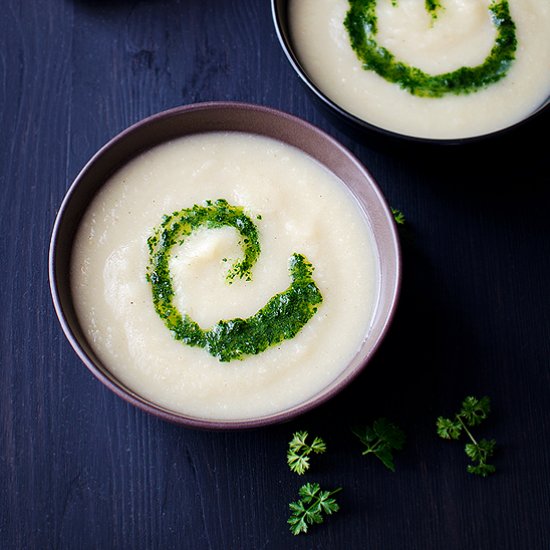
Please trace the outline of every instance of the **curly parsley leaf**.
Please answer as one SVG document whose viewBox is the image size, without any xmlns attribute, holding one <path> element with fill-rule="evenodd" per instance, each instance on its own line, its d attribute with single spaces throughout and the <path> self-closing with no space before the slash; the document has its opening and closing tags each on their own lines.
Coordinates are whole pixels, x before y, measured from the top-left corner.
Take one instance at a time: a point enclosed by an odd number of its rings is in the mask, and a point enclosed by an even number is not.
<svg viewBox="0 0 550 550">
<path fill-rule="evenodd" d="M 483 439 L 476 441 L 469 428 L 479 425 L 482 421 L 486 419 L 490 411 L 490 401 L 489 397 L 485 396 L 479 399 L 469 395 L 463 402 L 460 410 L 452 419 L 439 417 L 436 422 L 437 435 L 445 439 L 458 439 L 463 431 L 471 441 L 465 445 L 465 453 L 473 462 L 467 466 L 467 472 L 485 477 L 495 472 L 496 468 L 492 465 L 487 463 L 488 459 L 493 456 L 496 446 L 496 441 L 493 439 L 489 440 Z"/>
<path fill-rule="evenodd" d="M 393 451 L 402 449 L 405 443 L 405 434 L 399 427 L 391 422 L 386 418 L 379 418 L 370 426 L 353 429 L 354 433 L 365 447 L 362 453 L 364 455 L 373 454 L 379 458 L 386 467 L 392 471 L 396 471 L 393 456 Z"/>
<path fill-rule="evenodd" d="M 460 437 L 462 430 L 462 424 L 457 420 L 453 420 L 441 417 L 438 417 L 437 422 L 437 432 L 439 436 L 445 439 L 457 439 Z"/>
<path fill-rule="evenodd" d="M 332 496 L 343 489 L 337 488 L 331 491 L 321 490 L 319 483 L 307 483 L 299 488 L 299 500 L 289 504 L 291 515 L 287 521 L 291 532 L 295 535 L 307 532 L 310 525 L 323 523 L 324 519 L 324 515 L 330 515 L 339 510 L 339 505 Z"/>
<path fill-rule="evenodd" d="M 391 207 L 391 211 L 394 217 L 394 219 L 397 225 L 405 225 L 406 220 L 404 215 L 403 212 L 396 208 Z"/>
<path fill-rule="evenodd" d="M 309 457 L 310 453 L 321 454 L 326 451 L 326 445 L 323 439 L 319 437 L 315 437 L 310 445 L 307 441 L 309 435 L 307 431 L 300 431 L 294 433 L 289 445 L 287 453 L 287 462 L 291 470 L 299 475 L 303 475 L 310 467 L 310 461 Z"/>
<path fill-rule="evenodd" d="M 461 410 L 459 414 L 470 427 L 478 425 L 484 420 L 486 419 L 490 411 L 490 401 L 489 397 L 485 396 L 480 399 L 476 399 L 475 397 L 469 396 L 463 401 Z"/>
<path fill-rule="evenodd" d="M 465 453 L 471 458 L 474 463 L 467 466 L 467 472 L 483 476 L 484 477 L 495 472 L 496 468 L 492 465 L 487 463 L 487 461 L 494 453 L 496 445 L 496 441 L 493 439 L 490 440 L 482 439 L 477 444 L 469 443 L 465 445 Z"/>
</svg>

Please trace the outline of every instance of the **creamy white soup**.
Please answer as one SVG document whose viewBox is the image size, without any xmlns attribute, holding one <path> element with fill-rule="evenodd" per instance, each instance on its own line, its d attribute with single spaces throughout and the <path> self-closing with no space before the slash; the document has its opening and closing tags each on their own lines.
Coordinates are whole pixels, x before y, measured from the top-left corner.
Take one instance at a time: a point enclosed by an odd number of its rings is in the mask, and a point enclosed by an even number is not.
<svg viewBox="0 0 550 550">
<path fill-rule="evenodd" d="M 250 134 L 214 132 L 176 139 L 148 151 L 124 166 L 102 187 L 85 214 L 75 240 L 72 261 L 72 291 L 79 319 L 95 352 L 110 371 L 136 393 L 164 407 L 191 416 L 214 419 L 243 419 L 271 414 L 303 402 L 334 381 L 357 352 L 368 333 L 378 292 L 378 267 L 371 230 L 363 210 L 345 185 L 322 165 L 299 150 L 275 140 Z"/>
<path fill-rule="evenodd" d="M 546 102 L 550 94 L 550 1 L 541 0 L 377 0 L 289 0 L 289 22 L 293 45 L 301 64 L 311 79 L 329 98 L 352 114 L 379 127 L 407 135 L 428 138 L 462 138 L 485 134 L 511 125 L 525 118 Z"/>
</svg>

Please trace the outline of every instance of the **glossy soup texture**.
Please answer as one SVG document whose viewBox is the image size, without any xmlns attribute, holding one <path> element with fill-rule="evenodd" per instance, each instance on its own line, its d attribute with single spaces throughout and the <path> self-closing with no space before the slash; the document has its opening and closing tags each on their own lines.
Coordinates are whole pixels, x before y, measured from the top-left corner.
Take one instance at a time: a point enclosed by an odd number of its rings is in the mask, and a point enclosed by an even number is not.
<svg viewBox="0 0 550 550">
<path fill-rule="evenodd" d="M 499 130 L 522 120 L 543 105 L 550 95 L 550 5 L 547 0 L 510 0 L 500 4 L 508 8 L 515 28 L 516 45 L 513 60 L 501 79 L 472 93 L 446 94 L 442 97 L 419 97 L 402 88 L 399 84 L 388 81 L 374 71 L 365 69 L 353 48 L 344 22 L 350 6 L 349 0 L 289 0 L 289 20 L 292 42 L 300 62 L 311 79 L 328 97 L 351 114 L 382 128 L 409 136 L 450 139 L 471 137 Z M 492 0 L 442 0 L 433 4 L 441 6 L 430 14 L 423 0 L 377 0 L 375 4 L 376 27 L 375 39 L 377 44 L 392 54 L 395 60 L 433 76 L 457 71 L 465 67 L 476 67 L 484 63 L 495 45 L 498 27 L 493 22 Z"/>
<path fill-rule="evenodd" d="M 193 417 L 237 420 L 272 414 L 303 402 L 335 380 L 358 350 L 369 331 L 379 289 L 379 271 L 371 230 L 364 212 L 346 186 L 322 165 L 293 147 L 268 138 L 231 132 L 202 134 L 176 139 L 146 152 L 119 170 L 103 187 L 88 208 L 76 237 L 72 261 L 72 287 L 77 313 L 89 341 L 105 366 L 134 392 L 161 406 Z M 224 362 L 201 347 L 193 347 L 176 338 L 155 309 L 148 267 L 150 260 L 149 240 L 168 214 L 197 206 L 197 212 L 221 199 L 244 212 L 257 228 L 260 253 L 248 276 L 228 278 L 228 271 L 243 255 L 243 237 L 234 226 L 199 226 L 172 247 L 168 262 L 176 309 L 206 330 L 222 320 L 252 317 L 273 297 L 290 288 L 289 262 L 295 253 L 302 255 L 313 265 L 312 277 L 323 298 L 315 312 L 294 337 L 288 338 L 260 352 Z"/>
</svg>

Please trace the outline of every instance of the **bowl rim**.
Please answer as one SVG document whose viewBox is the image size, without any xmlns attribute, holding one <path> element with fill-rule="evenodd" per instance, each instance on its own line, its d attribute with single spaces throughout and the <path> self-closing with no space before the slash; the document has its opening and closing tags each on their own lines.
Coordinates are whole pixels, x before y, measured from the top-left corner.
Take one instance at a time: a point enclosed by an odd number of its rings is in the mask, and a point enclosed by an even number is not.
<svg viewBox="0 0 550 550">
<path fill-rule="evenodd" d="M 272 18 L 278 40 L 287 60 L 296 74 L 314 96 L 339 117 L 355 127 L 383 137 L 392 141 L 414 143 L 422 145 L 458 146 L 487 141 L 503 137 L 533 121 L 544 113 L 550 110 L 550 96 L 530 114 L 524 118 L 504 127 L 488 132 L 471 136 L 452 138 L 434 138 L 410 135 L 387 129 L 359 117 L 340 106 L 322 91 L 313 81 L 295 53 L 289 37 L 289 31 L 286 16 L 283 12 L 283 5 L 285 11 L 289 0 L 271 0 L 271 8 Z"/>
<path fill-rule="evenodd" d="M 111 138 L 93 154 L 74 179 L 64 195 L 52 227 L 48 256 L 48 275 L 50 292 L 55 312 L 65 337 L 79 358 L 93 375 L 108 388 L 127 402 L 156 417 L 169 422 L 196 429 L 221 430 L 255 428 L 288 421 L 322 405 L 344 389 L 365 367 L 384 339 L 397 309 L 401 287 L 402 271 L 402 262 L 399 238 L 393 215 L 377 183 L 368 170 L 345 146 L 316 126 L 294 115 L 274 108 L 252 103 L 233 101 L 208 101 L 183 105 L 155 113 L 132 124 Z M 183 116 L 202 110 L 236 110 L 249 114 L 253 112 L 278 118 L 294 127 L 298 126 L 324 140 L 332 148 L 337 150 L 363 174 L 365 180 L 378 201 L 377 207 L 385 214 L 390 241 L 385 245 L 392 256 L 390 263 L 394 266 L 387 311 L 379 326 L 378 334 L 359 364 L 343 377 L 345 370 L 316 394 L 293 406 L 258 417 L 223 420 L 198 417 L 173 411 L 139 395 L 114 376 L 98 358 L 94 360 L 84 349 L 68 317 L 61 294 L 57 263 L 61 238 L 61 230 L 66 218 L 70 215 L 71 202 L 82 181 L 108 151 L 160 120 Z M 133 150 L 132 159 L 155 145 L 150 145 Z M 354 199 L 359 200 L 355 191 L 344 181 Z M 104 182 L 97 182 L 92 195 L 96 194 Z M 125 164 L 126 160 L 115 163 L 114 170 Z M 189 134 L 205 133 L 211 130 L 200 129 Z M 380 288 L 375 313 L 379 310 Z M 369 337 L 365 337 L 360 349 L 361 351 Z M 174 138 L 166 137 L 159 144 Z M 279 141 L 287 143 L 284 139 L 275 137 Z M 72 249 L 72 239 L 67 246 Z M 250 129 L 249 133 L 260 133 Z"/>
</svg>

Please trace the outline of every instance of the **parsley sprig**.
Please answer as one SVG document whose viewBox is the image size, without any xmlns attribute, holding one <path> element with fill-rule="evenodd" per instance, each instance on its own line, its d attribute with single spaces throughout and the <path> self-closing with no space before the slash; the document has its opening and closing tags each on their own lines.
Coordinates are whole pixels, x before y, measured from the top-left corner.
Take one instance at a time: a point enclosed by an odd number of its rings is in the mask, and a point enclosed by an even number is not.
<svg viewBox="0 0 550 550">
<path fill-rule="evenodd" d="M 364 455 L 373 454 L 379 458 L 386 467 L 392 471 L 396 471 L 393 456 L 393 451 L 402 449 L 405 442 L 405 434 L 399 427 L 391 422 L 386 418 L 382 417 L 374 421 L 372 425 L 360 429 L 356 428 L 352 431 L 358 437 L 365 447 L 362 453 Z"/>
<path fill-rule="evenodd" d="M 288 504 L 292 514 L 287 521 L 291 532 L 295 535 L 307 532 L 310 525 L 323 523 L 324 519 L 323 514 L 330 515 L 339 510 L 339 505 L 332 496 L 342 490 L 340 487 L 331 491 L 321 490 L 319 483 L 305 483 L 299 490 L 300 500 Z"/>
<path fill-rule="evenodd" d="M 310 460 L 309 455 L 312 453 L 321 454 L 326 451 L 326 445 L 323 439 L 319 437 L 315 437 L 310 445 L 307 441 L 308 435 L 308 431 L 299 431 L 294 433 L 287 452 L 287 462 L 291 470 L 299 475 L 303 475 L 310 467 Z"/>
<path fill-rule="evenodd" d="M 476 440 L 469 429 L 478 425 L 487 418 L 490 411 L 490 401 L 489 397 L 485 396 L 479 399 L 469 395 L 463 402 L 460 411 L 451 418 L 438 417 L 436 424 L 438 435 L 445 439 L 449 439 L 458 440 L 463 432 L 464 432 L 471 441 L 465 445 L 465 452 L 473 463 L 467 466 L 467 472 L 485 477 L 495 472 L 495 467 L 486 461 L 494 454 L 496 443 L 494 439 L 488 440 L 486 439 Z"/>
<path fill-rule="evenodd" d="M 396 208 L 391 207 L 391 211 L 394 217 L 394 219 L 397 225 L 405 225 L 406 220 L 405 217 L 404 213 L 400 210 Z"/>
</svg>

